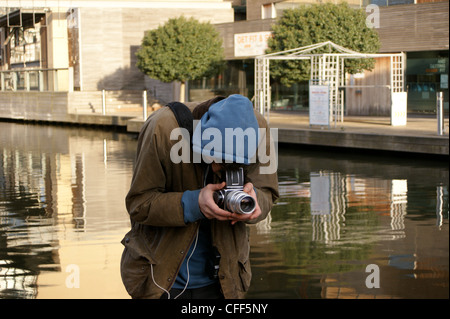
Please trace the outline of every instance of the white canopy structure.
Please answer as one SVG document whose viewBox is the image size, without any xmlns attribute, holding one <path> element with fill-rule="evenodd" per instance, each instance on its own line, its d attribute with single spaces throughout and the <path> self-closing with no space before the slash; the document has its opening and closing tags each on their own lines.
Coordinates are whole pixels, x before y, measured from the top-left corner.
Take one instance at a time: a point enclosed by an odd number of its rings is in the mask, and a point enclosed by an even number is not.
<svg viewBox="0 0 450 319">
<path fill-rule="evenodd" d="M 384 86 L 389 88 L 391 93 L 391 101 L 393 101 L 395 93 L 401 93 L 404 101 L 406 103 L 406 93 L 404 89 L 405 85 L 404 77 L 406 61 L 406 57 L 404 53 L 389 54 L 378 54 L 360 53 L 340 46 L 330 41 L 328 41 L 299 48 L 257 56 L 255 59 L 255 107 L 264 115 L 268 115 L 270 111 L 271 99 L 270 74 L 269 65 L 269 60 L 309 60 L 311 63 L 311 68 L 310 85 L 329 85 L 329 117 L 334 120 L 343 121 L 344 97 L 341 88 L 357 86 L 346 86 L 346 78 L 344 68 L 344 60 L 358 58 L 371 58 L 390 57 L 390 83 L 381 84 L 378 86 Z M 326 47 L 329 53 L 314 53 L 317 49 Z M 406 120 L 406 104 L 405 104 L 404 116 Z"/>
</svg>

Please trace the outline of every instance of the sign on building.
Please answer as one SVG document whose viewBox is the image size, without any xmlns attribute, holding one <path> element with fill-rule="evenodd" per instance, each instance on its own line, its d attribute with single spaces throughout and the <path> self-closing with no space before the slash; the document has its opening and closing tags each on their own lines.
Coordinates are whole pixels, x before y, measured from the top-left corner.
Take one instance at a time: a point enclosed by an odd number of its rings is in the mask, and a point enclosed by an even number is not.
<svg viewBox="0 0 450 319">
<path fill-rule="evenodd" d="M 268 47 L 268 39 L 273 36 L 271 30 L 266 32 L 262 32 L 240 33 L 234 35 L 234 53 L 235 57 L 243 57 L 263 55 Z"/>
</svg>

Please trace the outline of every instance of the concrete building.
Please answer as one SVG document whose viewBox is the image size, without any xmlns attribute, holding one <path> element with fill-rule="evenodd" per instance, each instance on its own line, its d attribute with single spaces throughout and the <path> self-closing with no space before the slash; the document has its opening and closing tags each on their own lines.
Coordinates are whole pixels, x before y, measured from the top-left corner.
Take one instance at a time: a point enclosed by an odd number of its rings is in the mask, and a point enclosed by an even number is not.
<svg viewBox="0 0 450 319">
<path fill-rule="evenodd" d="M 0 66 L 1 84 L 0 111 L 21 117 L 26 110 L 11 109 L 18 99 L 24 104 L 29 105 L 39 100 L 41 111 L 50 117 L 57 111 L 44 105 L 59 105 L 58 109 L 65 108 L 74 113 L 101 112 L 105 99 L 109 111 L 142 106 L 142 90 L 149 90 L 149 102 L 158 100 L 164 103 L 179 98 L 176 94 L 175 83 L 163 83 L 150 79 L 137 69 L 135 53 L 140 45 L 145 31 L 155 28 L 171 18 L 182 16 L 194 18 L 202 22 L 223 23 L 234 21 L 234 11 L 230 2 L 222 0 L 202 0 L 194 1 L 180 0 L 158 1 L 153 0 L 121 1 L 90 0 L 70 1 L 3 1 L 0 16 Z M 106 97 L 101 95 L 103 89 L 106 93 Z"/>
<path fill-rule="evenodd" d="M 149 105 L 157 101 L 161 103 L 179 99 L 178 83 L 162 83 L 144 76 L 135 66 L 135 54 L 141 43 L 145 31 L 156 27 L 171 18 L 183 15 L 212 23 L 222 35 L 228 68 L 216 78 L 188 81 L 188 100 L 201 100 L 217 94 L 240 93 L 252 98 L 254 94 L 254 57 L 264 53 L 272 26 L 287 8 L 318 2 L 314 0 L 226 0 L 116 1 L 53 1 L 3 1 L 7 5 L 0 8 L 0 111 L 5 117 L 22 118 L 31 117 L 44 120 L 55 118 L 63 120 L 66 113 L 90 113 L 115 112 L 142 107 L 143 91 L 147 91 Z M 408 92 L 408 112 L 435 112 L 436 91 L 443 91 L 445 96 L 445 110 L 448 110 L 448 0 L 346 0 L 351 6 L 365 8 L 371 3 L 379 7 L 379 23 L 376 27 L 381 41 L 381 53 L 406 52 L 407 59 L 405 88 Z M 380 59 L 374 71 L 348 77 L 348 85 L 357 85 L 361 88 L 345 88 L 345 111 L 351 115 L 387 115 L 390 107 L 390 95 L 384 88 L 363 88 L 368 85 L 387 84 L 386 60 Z M 308 82 L 295 84 L 291 87 L 272 87 L 272 95 L 276 91 L 277 97 L 272 99 L 272 109 L 308 110 Z"/>
<path fill-rule="evenodd" d="M 396 53 L 405 52 L 407 60 L 405 72 L 405 89 L 408 93 L 408 113 L 433 113 L 436 109 L 436 91 L 444 92 L 444 109 L 448 113 L 448 91 L 449 5 L 448 0 L 360 0 L 347 2 L 352 6 L 365 8 L 368 16 L 374 12 L 368 5 L 376 5 L 379 12 L 377 24 L 374 26 L 379 35 L 381 43 L 380 53 Z M 254 56 L 264 54 L 272 26 L 282 14 L 283 10 L 305 4 L 318 2 L 309 0 L 276 1 L 264 0 L 247 0 L 246 5 L 246 15 L 243 7 L 240 7 L 240 16 L 242 20 L 231 23 L 226 23 L 215 25 L 224 37 L 225 54 L 230 66 L 226 72 L 219 77 L 223 80 L 212 79 L 208 86 L 208 80 L 191 83 L 191 90 L 210 89 L 216 92 L 229 94 L 233 91 L 253 97 L 254 73 Z M 358 86 L 358 88 L 345 88 L 345 112 L 350 115 L 390 115 L 390 96 L 388 88 L 374 87 L 389 84 L 389 58 L 379 58 L 373 71 L 347 77 L 347 86 Z M 288 88 L 276 84 L 272 86 L 272 109 L 308 110 L 308 82 L 294 84 Z"/>
</svg>

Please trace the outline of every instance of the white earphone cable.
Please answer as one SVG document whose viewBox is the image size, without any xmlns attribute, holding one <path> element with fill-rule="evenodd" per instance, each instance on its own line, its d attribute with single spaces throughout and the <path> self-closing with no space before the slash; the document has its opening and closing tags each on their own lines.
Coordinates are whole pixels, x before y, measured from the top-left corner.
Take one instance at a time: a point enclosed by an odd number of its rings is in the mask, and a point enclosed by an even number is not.
<svg viewBox="0 0 450 319">
<path fill-rule="evenodd" d="M 187 271 L 187 279 L 185 287 L 183 289 L 174 299 L 176 299 L 181 295 L 182 295 L 187 288 L 189 281 L 190 277 L 189 270 L 189 262 L 191 258 L 195 251 L 197 245 L 199 232 L 199 228 L 197 228 L 196 236 L 194 246 L 192 251 L 188 258 L 186 263 Z M 168 291 L 164 288 L 157 284 L 154 278 L 153 271 L 153 264 L 151 264 L 151 272 L 152 280 L 155 285 L 166 293 L 167 293 L 168 297 L 168 299 L 172 299 L 170 297 L 170 292 Z"/>
<path fill-rule="evenodd" d="M 199 226 L 197 229 L 196 237 L 193 249 L 187 260 L 186 264 L 187 272 L 187 279 L 186 284 L 184 288 L 174 299 L 176 299 L 181 295 L 183 294 L 187 287 L 189 282 L 190 277 L 189 268 L 189 262 L 196 248 L 198 240 L 199 230 Z"/>
</svg>

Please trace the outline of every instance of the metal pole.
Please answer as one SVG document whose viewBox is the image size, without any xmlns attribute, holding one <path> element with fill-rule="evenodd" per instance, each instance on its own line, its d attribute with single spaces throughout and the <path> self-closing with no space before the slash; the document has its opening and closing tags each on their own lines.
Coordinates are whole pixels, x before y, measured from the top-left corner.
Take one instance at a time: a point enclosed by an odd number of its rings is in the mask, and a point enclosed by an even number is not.
<svg viewBox="0 0 450 319">
<path fill-rule="evenodd" d="M 58 71 L 56 68 L 54 71 L 54 91 L 59 91 L 58 75 Z"/>
<path fill-rule="evenodd" d="M 44 82 L 43 71 L 41 70 L 38 71 L 39 81 L 39 90 L 41 93 L 44 89 Z"/>
<path fill-rule="evenodd" d="M 264 117 L 265 115 L 265 106 L 263 102 L 264 98 L 264 92 L 261 90 L 259 95 L 260 99 L 259 97 L 259 104 L 260 112 Z"/>
<path fill-rule="evenodd" d="M 269 101 L 267 109 L 267 123 L 270 124 L 270 116 L 271 100 L 271 88 L 269 85 L 269 91 L 268 93 Z"/>
<path fill-rule="evenodd" d="M 13 72 L 12 75 L 12 83 L 13 81 L 12 85 L 13 91 L 17 91 L 17 81 L 18 76 L 17 72 Z"/>
<path fill-rule="evenodd" d="M 147 92 L 145 89 L 143 92 L 143 116 L 144 122 L 147 118 Z"/>
<path fill-rule="evenodd" d="M 106 101 L 105 90 L 102 90 L 102 115 L 106 115 Z"/>
<path fill-rule="evenodd" d="M 443 92 L 437 92 L 436 95 L 436 101 L 437 109 L 436 114 L 437 112 L 437 125 L 438 135 L 443 135 L 444 124 L 443 117 Z"/>
<path fill-rule="evenodd" d="M 25 83 L 25 89 L 26 91 L 30 91 L 30 76 L 29 71 L 25 71 L 25 77 L 24 75 Z"/>
</svg>

